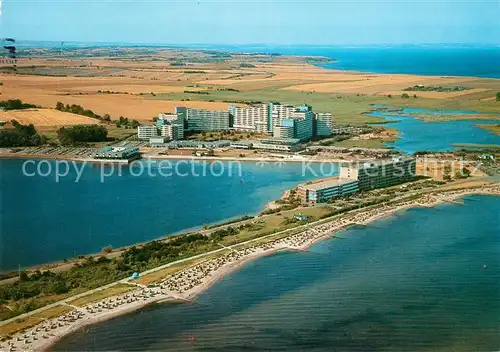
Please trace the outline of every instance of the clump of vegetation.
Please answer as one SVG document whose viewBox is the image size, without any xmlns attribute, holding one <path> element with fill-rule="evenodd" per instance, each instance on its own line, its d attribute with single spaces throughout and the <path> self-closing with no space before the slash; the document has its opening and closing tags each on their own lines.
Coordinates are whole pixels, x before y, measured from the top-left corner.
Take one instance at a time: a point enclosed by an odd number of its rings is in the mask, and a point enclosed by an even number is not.
<svg viewBox="0 0 500 352">
<path fill-rule="evenodd" d="M 120 116 L 118 120 L 115 123 L 118 128 L 123 127 L 127 129 L 131 128 L 133 129 L 137 128 L 140 124 L 137 120 L 134 119 L 130 120 L 128 118 L 121 116 Z"/>
<path fill-rule="evenodd" d="M 500 92 L 497 92 L 496 95 L 496 101 L 500 101 Z"/>
<path fill-rule="evenodd" d="M 240 92 L 240 90 L 232 88 L 218 88 L 217 91 L 225 91 L 236 92 Z"/>
<path fill-rule="evenodd" d="M 127 277 L 136 272 L 140 272 L 154 267 L 215 249 L 220 248 L 213 240 L 237 233 L 235 229 L 230 228 L 216 231 L 213 238 L 199 234 L 193 234 L 174 237 L 165 242 L 155 241 L 145 244 L 140 247 L 131 247 L 116 258 L 112 259 L 101 257 L 97 260 L 92 257 L 88 257 L 69 270 L 59 273 L 48 271 L 43 272 L 37 271 L 33 274 L 21 273 L 20 278 L 17 282 L 0 286 L 0 304 L 8 304 L 13 310 L 6 316 L 2 315 L 1 318 L 6 319 L 38 308 L 53 301 L 60 299 L 59 295 L 74 291 L 90 290 Z"/>
<path fill-rule="evenodd" d="M 96 125 L 76 125 L 71 127 L 62 127 L 57 131 L 58 139 L 62 145 L 77 145 L 82 143 L 95 142 L 102 142 L 107 140 L 107 136 L 108 132 L 106 128 L 102 126 Z"/>
<path fill-rule="evenodd" d="M 197 91 L 185 90 L 184 93 L 195 94 L 205 95 L 209 95 L 210 93 L 206 91 Z"/>
<path fill-rule="evenodd" d="M 455 92 L 467 90 L 471 89 L 471 88 L 463 86 L 446 87 L 440 86 L 434 86 L 414 85 L 416 86 L 409 87 L 404 89 L 404 91 L 426 91 L 447 92 Z"/>
<path fill-rule="evenodd" d="M 62 111 L 85 116 L 93 118 L 100 120 L 104 120 L 103 119 L 100 115 L 96 114 L 91 110 L 87 109 L 84 109 L 82 106 L 73 104 L 71 105 L 66 104 L 65 106 L 62 102 L 57 102 L 56 105 L 56 110 Z"/>
<path fill-rule="evenodd" d="M 13 129 L 5 129 L 0 131 L 0 147 L 10 147 L 33 146 L 37 146 L 43 144 L 44 138 L 38 134 L 33 124 L 25 125 L 21 124 L 15 120 L 12 120 L 11 122 Z"/>
<path fill-rule="evenodd" d="M 39 106 L 32 104 L 24 103 L 19 99 L 11 99 L 4 101 L 0 101 L 0 108 L 2 108 L 5 110 L 20 110 L 25 109 L 36 108 Z"/>
<path fill-rule="evenodd" d="M 255 68 L 256 66 L 252 64 L 248 63 L 240 63 L 239 67 L 244 68 Z"/>
</svg>

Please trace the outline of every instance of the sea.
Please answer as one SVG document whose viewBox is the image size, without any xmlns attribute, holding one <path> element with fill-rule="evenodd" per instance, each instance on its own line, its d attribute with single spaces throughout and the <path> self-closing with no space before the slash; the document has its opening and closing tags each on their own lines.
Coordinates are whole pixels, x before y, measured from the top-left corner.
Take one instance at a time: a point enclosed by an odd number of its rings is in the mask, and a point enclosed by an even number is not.
<svg viewBox="0 0 500 352">
<path fill-rule="evenodd" d="M 232 52 L 257 53 L 304 56 L 322 56 L 333 60 L 333 62 L 322 64 L 325 68 L 377 73 L 408 74 L 442 76 L 467 76 L 489 78 L 500 78 L 500 65 L 494 64 L 500 61 L 500 45 L 490 44 L 432 44 L 364 45 L 280 45 L 258 44 L 179 44 L 157 43 L 143 43 L 77 42 L 66 41 L 63 48 L 120 47 L 160 47 L 216 50 Z M 61 42 L 19 40 L 15 43 L 20 49 L 31 48 L 53 48 L 60 50 Z"/>
<path fill-rule="evenodd" d="M 197 45 L 192 47 L 238 52 L 261 53 L 275 53 L 283 55 L 314 56 L 322 56 L 334 60 L 330 63 L 321 64 L 321 66 L 332 69 L 379 73 L 427 75 L 438 76 L 467 76 L 489 78 L 500 78 L 500 66 L 493 63 L 500 62 L 500 45 L 447 44 L 408 45 L 362 45 L 356 46 L 314 45 Z"/>
<path fill-rule="evenodd" d="M 432 209 L 416 208 L 375 222 L 365 227 L 353 227 L 339 233 L 333 238 L 318 243 L 305 252 L 287 252 L 259 259 L 232 273 L 207 290 L 192 303 L 180 304 L 160 304 L 88 327 L 64 338 L 54 347 L 54 351 L 96 350 L 147 351 L 495 351 L 500 348 L 500 216 L 500 198 L 492 196 L 468 196 L 460 204 L 444 204 Z"/>
</svg>

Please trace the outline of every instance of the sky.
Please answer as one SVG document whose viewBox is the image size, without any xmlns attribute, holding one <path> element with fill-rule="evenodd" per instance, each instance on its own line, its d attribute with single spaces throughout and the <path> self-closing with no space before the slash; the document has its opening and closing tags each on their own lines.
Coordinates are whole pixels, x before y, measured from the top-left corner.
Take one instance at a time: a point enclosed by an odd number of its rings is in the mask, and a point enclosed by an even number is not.
<svg viewBox="0 0 500 352">
<path fill-rule="evenodd" d="M 0 36 L 28 40 L 185 44 L 294 44 L 357 44 L 452 43 L 500 44 L 500 0 L 363 0 L 303 0 L 299 1 L 273 0 L 52 0 L 0 0 L 2 7 Z"/>
</svg>

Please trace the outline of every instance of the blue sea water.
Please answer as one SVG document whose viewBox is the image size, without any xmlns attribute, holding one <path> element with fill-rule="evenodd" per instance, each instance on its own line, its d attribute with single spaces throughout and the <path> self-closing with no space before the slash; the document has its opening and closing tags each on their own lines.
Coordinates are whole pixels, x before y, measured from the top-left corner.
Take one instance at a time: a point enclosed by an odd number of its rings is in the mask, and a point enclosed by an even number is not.
<svg viewBox="0 0 500 352">
<path fill-rule="evenodd" d="M 412 154 L 418 151 L 449 151 L 460 147 L 453 146 L 456 144 L 465 143 L 491 145 L 500 145 L 500 136 L 497 135 L 490 131 L 482 129 L 476 126 L 478 124 L 500 124 L 500 120 L 462 120 L 438 122 L 426 122 L 410 116 L 413 114 L 425 113 L 470 115 L 479 113 L 474 111 L 448 110 L 430 110 L 406 107 L 401 110 L 397 115 L 379 110 L 371 112 L 370 115 L 384 118 L 391 123 L 385 125 L 396 128 L 400 134 L 398 139 L 394 142 L 386 143 L 387 146 L 395 148 L 408 154 Z"/>
<path fill-rule="evenodd" d="M 54 351 L 98 350 L 145 351 L 454 351 L 491 351 L 500 349 L 500 216 L 500 198 L 491 196 L 471 196 L 464 199 L 464 205 L 447 204 L 431 209 L 413 209 L 376 222 L 366 227 L 354 227 L 339 233 L 337 237 L 318 243 L 305 252 L 283 253 L 260 259 L 247 265 L 218 282 L 195 300 L 195 304 L 157 305 L 86 328 L 66 337 L 54 347 Z"/>
<path fill-rule="evenodd" d="M 162 177 L 158 171 L 159 164 L 151 164 L 151 173 L 147 167 L 140 177 L 140 165 L 147 166 L 147 161 L 143 161 L 133 167 L 124 167 L 120 177 L 117 167 L 112 176 L 101 179 L 101 168 L 87 163 L 79 182 L 75 182 L 78 173 L 73 168 L 56 183 L 55 174 L 56 161 L 41 161 L 41 173 L 46 174 L 51 166 L 53 173 L 47 176 L 23 177 L 22 166 L 25 160 L 13 159 L 0 159 L 0 187 L 1 191 L 0 212 L 1 235 L 0 240 L 0 271 L 71 258 L 84 254 L 100 252 L 104 246 L 111 245 L 115 248 L 147 241 L 191 228 L 261 211 L 267 202 L 278 199 L 284 190 L 292 188 L 301 182 L 325 175 L 330 176 L 338 172 L 337 164 L 325 165 L 321 170 L 318 166 L 299 163 L 244 162 L 240 163 L 203 163 L 185 164 L 181 162 L 172 162 L 172 172 L 179 164 L 179 174 L 168 177 Z M 35 172 L 35 165 L 29 164 L 26 169 L 29 174 Z M 106 168 L 103 173 L 111 174 L 113 170 Z M 210 165 L 214 165 L 214 174 L 210 173 Z M 60 172 L 65 173 L 65 167 L 61 164 Z M 168 176 L 169 170 L 165 169 L 163 174 Z"/>
<path fill-rule="evenodd" d="M 427 75 L 438 76 L 464 76 L 500 78 L 500 65 L 496 64 L 500 59 L 500 46 L 494 45 L 487 46 L 471 45 L 461 45 L 436 44 L 432 45 L 382 45 L 360 46 L 346 46 L 292 45 L 288 46 L 280 45 L 197 45 L 192 47 L 200 48 L 224 50 L 235 52 L 264 53 L 277 53 L 285 55 L 314 56 L 322 56 L 330 58 L 336 61 L 321 66 L 333 69 L 378 73 Z"/>
<path fill-rule="evenodd" d="M 446 44 L 418 45 L 340 45 L 266 45 L 262 44 L 232 45 L 210 44 L 175 45 L 161 44 L 102 43 L 65 42 L 65 48 L 100 47 L 113 47 L 134 46 L 186 48 L 196 49 L 219 50 L 234 52 L 259 53 L 276 53 L 284 55 L 315 56 L 325 56 L 336 61 L 321 66 L 326 68 L 378 73 L 392 73 L 443 76 L 466 76 L 500 78 L 500 49 L 500 45 Z M 42 47 L 52 48 L 59 47 L 60 42 L 19 41 L 18 44 L 21 48 Z"/>
</svg>

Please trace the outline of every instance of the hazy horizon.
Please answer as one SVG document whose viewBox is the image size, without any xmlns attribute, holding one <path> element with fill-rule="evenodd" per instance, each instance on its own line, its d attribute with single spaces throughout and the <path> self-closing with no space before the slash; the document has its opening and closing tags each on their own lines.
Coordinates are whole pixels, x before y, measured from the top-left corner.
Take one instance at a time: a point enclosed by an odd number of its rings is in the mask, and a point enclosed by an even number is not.
<svg viewBox="0 0 500 352">
<path fill-rule="evenodd" d="M 349 2 L 343 0 L 319 1 L 253 1 L 240 0 L 230 1 L 193 1 L 153 0 L 142 1 L 118 0 L 94 1 L 59 0 L 38 1 L 32 0 L 0 0 L 2 11 L 0 27 L 2 37 L 24 38 L 28 41 L 84 42 L 174 45 L 401 45 L 418 43 L 422 45 L 443 44 L 469 44 L 500 45 L 500 25 L 499 6 L 498 1 L 448 0 L 433 2 L 422 0 L 407 1 L 401 0 Z"/>
</svg>

